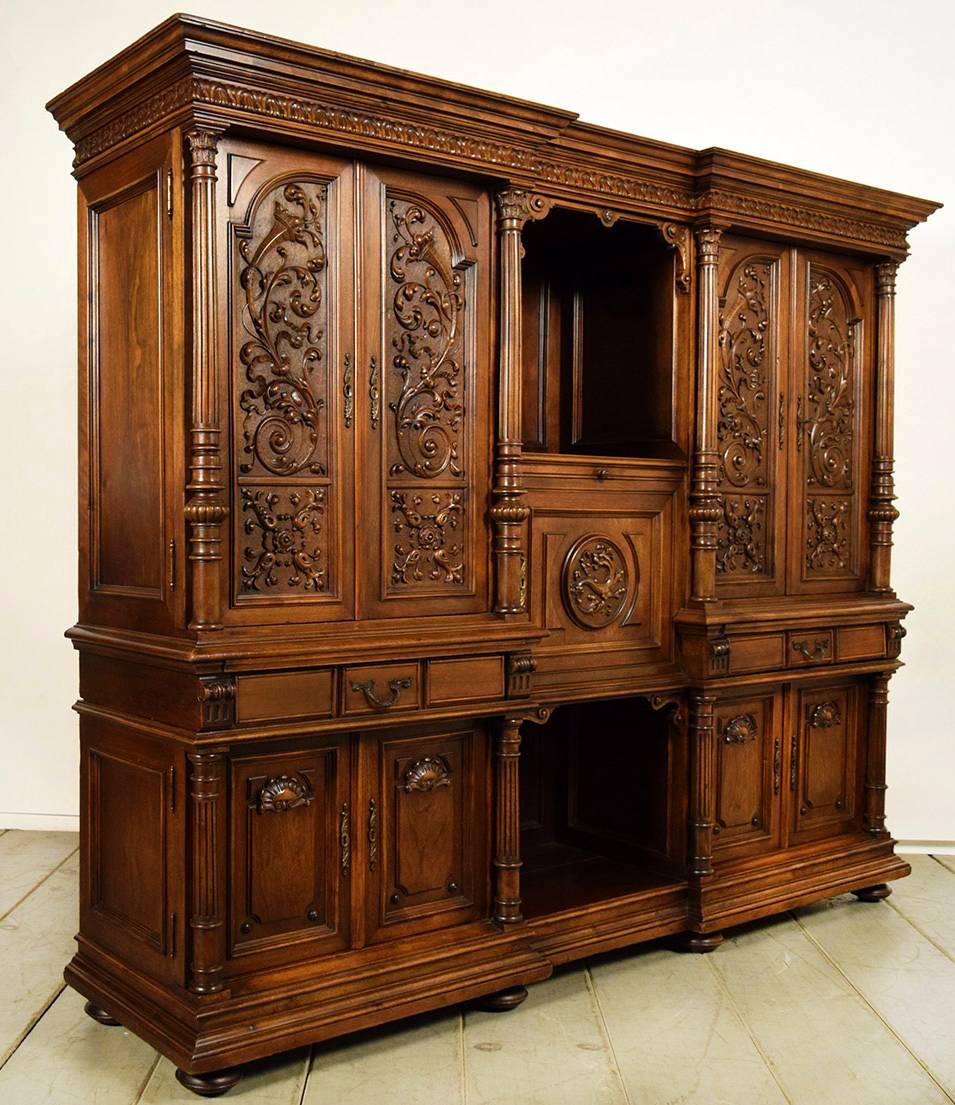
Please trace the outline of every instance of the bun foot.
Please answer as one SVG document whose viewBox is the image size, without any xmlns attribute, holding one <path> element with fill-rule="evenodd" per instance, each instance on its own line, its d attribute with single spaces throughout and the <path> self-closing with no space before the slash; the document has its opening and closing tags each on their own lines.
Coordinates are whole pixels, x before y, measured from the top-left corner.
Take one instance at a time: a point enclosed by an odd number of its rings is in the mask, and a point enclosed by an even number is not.
<svg viewBox="0 0 955 1105">
<path fill-rule="evenodd" d="M 724 942 L 724 935 L 720 932 L 703 933 L 691 932 L 686 932 L 677 937 L 675 942 L 678 950 L 700 954 L 712 952 Z"/>
<path fill-rule="evenodd" d="M 84 1006 L 85 1013 L 100 1024 L 106 1026 L 119 1026 L 120 1022 L 115 1019 L 111 1016 L 103 1009 L 97 1006 L 91 1001 L 87 1001 Z"/>
<path fill-rule="evenodd" d="M 180 1084 L 197 1095 L 205 1097 L 214 1097 L 222 1095 L 237 1084 L 242 1074 L 239 1070 L 228 1070 L 203 1074 L 189 1074 L 180 1069 L 176 1069 L 176 1079 Z"/>
<path fill-rule="evenodd" d="M 862 888 L 852 892 L 858 900 L 864 902 L 878 902 L 890 896 L 892 892 L 892 888 L 888 885 L 884 883 Z"/>
<path fill-rule="evenodd" d="M 528 996 L 528 990 L 522 986 L 517 986 L 481 997 L 474 1004 L 477 1009 L 488 1012 L 504 1012 L 512 1010 L 524 1002 Z"/>
</svg>

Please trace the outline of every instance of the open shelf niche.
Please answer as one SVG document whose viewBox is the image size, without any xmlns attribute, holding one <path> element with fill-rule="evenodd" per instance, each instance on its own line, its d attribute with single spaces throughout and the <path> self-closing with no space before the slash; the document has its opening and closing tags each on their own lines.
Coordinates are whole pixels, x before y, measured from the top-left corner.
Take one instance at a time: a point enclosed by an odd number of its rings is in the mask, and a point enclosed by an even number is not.
<svg viewBox="0 0 955 1105">
<path fill-rule="evenodd" d="M 686 842 L 684 809 L 678 798 L 687 760 L 682 730 L 674 721 L 672 709 L 655 710 L 644 697 L 575 703 L 559 708 L 545 725 L 527 727 L 521 746 L 521 793 L 522 910 L 528 920 L 590 904 L 652 891 L 682 880 Z"/>
<path fill-rule="evenodd" d="M 674 252 L 657 226 L 619 220 L 607 227 L 595 214 L 555 207 L 545 219 L 527 224 L 523 232 L 522 293 L 523 402 L 522 431 L 525 451 L 556 454 L 682 459 L 674 423 Z"/>
</svg>

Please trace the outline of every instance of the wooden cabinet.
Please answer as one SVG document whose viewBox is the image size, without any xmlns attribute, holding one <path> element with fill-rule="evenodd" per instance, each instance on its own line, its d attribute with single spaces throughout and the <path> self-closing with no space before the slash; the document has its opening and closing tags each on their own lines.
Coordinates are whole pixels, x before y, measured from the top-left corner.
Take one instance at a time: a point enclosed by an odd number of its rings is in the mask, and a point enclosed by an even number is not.
<svg viewBox="0 0 955 1105">
<path fill-rule="evenodd" d="M 74 146 L 79 198 L 79 621 L 69 634 L 81 655 L 81 928 L 68 982 L 171 1059 L 190 1089 L 217 1094 L 236 1081 L 235 1065 L 460 1001 L 511 1009 L 559 963 L 682 932 L 697 951 L 715 948 L 723 928 L 851 889 L 877 896 L 908 867 L 894 855 L 884 809 L 887 693 L 910 609 L 891 588 L 895 270 L 933 203 L 715 149 L 695 151 L 601 129 L 562 111 L 179 15 L 175 15 L 49 104 Z"/>
</svg>

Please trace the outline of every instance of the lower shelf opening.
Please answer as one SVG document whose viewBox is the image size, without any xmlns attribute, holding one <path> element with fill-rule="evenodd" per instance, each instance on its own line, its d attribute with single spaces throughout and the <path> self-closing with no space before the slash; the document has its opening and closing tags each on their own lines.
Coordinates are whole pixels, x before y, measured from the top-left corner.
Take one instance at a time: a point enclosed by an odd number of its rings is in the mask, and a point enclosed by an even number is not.
<svg viewBox="0 0 955 1105">
<path fill-rule="evenodd" d="M 682 730 L 674 723 L 671 710 L 654 711 L 644 698 L 574 704 L 558 709 L 547 724 L 524 734 L 521 759 L 522 856 L 521 889 L 523 915 L 528 921 L 588 905 L 684 884 L 685 820 L 683 807 L 673 800 L 684 791 L 673 782 L 682 778 L 686 760 Z"/>
</svg>

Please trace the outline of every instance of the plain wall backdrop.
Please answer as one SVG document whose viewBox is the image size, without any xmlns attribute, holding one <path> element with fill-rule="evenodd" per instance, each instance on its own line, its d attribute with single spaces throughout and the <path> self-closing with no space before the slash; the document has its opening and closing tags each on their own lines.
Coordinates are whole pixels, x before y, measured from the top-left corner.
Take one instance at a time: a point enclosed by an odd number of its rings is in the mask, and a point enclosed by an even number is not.
<svg viewBox="0 0 955 1105">
<path fill-rule="evenodd" d="M 894 583 L 900 596 L 915 604 L 902 654 L 907 665 L 890 683 L 888 824 L 905 841 L 955 842 L 955 751 L 948 694 L 955 676 L 955 574 L 951 544 L 953 428 L 955 287 L 955 156 L 950 131 L 955 104 L 955 7 L 950 0 L 769 1 L 750 6 L 689 0 L 674 6 L 630 0 L 595 2 L 485 0 L 481 4 L 420 1 L 412 5 L 370 0 L 281 5 L 205 0 L 194 14 L 576 111 L 587 121 L 695 148 L 718 146 L 949 203 L 911 236 L 912 256 L 899 270 L 897 310 L 897 488 L 902 516 L 896 528 Z M 78 804 L 75 653 L 61 634 L 75 620 L 76 452 L 76 239 L 72 147 L 42 106 L 53 96 L 172 13 L 165 4 L 0 0 L 0 40 L 5 43 L 2 77 L 3 158 L 0 173 L 2 440 L 5 452 L 0 565 L 3 581 L 0 827 L 75 827 Z"/>
</svg>

